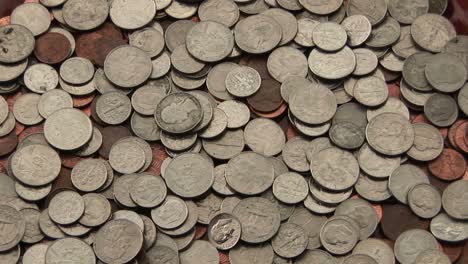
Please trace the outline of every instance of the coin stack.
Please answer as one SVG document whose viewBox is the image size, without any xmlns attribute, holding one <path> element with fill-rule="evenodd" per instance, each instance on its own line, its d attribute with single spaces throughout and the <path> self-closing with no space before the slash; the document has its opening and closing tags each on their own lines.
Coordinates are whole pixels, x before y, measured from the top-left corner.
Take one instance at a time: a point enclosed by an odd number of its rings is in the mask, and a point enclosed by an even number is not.
<svg viewBox="0 0 468 264">
<path fill-rule="evenodd" d="M 65 263 L 88 264 L 168 264 L 430 264 L 468 263 L 468 179 L 466 156 L 468 152 L 468 36 L 458 35 L 453 25 L 443 16 L 449 0 L 39 0 L 21 4 L 6 18 L 0 20 L 0 251 L 0 264 L 48 264 Z"/>
</svg>

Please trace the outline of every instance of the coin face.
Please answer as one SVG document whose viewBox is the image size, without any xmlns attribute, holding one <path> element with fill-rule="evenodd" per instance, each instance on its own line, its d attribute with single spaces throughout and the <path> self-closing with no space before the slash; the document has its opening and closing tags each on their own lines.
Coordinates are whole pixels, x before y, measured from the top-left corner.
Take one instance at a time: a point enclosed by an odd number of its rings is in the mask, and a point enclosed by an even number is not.
<svg viewBox="0 0 468 264">
<path fill-rule="evenodd" d="M 49 204 L 49 215 L 52 221 L 56 223 L 61 225 L 65 225 L 74 223 L 80 219 L 83 214 L 85 209 L 85 205 L 82 197 L 77 193 L 73 191 L 63 191 L 56 194 L 51 200 Z"/>
<path fill-rule="evenodd" d="M 32 32 L 26 27 L 22 25 L 18 24 L 8 25 L 0 27 L 1 32 L 0 37 L 3 47 L 5 47 L 0 54 L 0 62 L 7 63 L 13 63 L 18 62 L 26 58 L 33 52 L 35 44 L 35 40 Z"/>
<path fill-rule="evenodd" d="M 344 254 L 352 250 L 358 240 L 359 236 L 359 231 L 355 229 L 352 223 L 348 220 L 340 218 L 331 218 L 325 223 L 320 232 L 320 239 L 326 250 L 336 254 Z M 338 244 L 337 241 L 344 241 Z"/>
<path fill-rule="evenodd" d="M 208 237 L 211 243 L 212 243 L 219 249 L 225 250 L 233 248 L 238 242 L 240 238 L 241 234 L 241 225 L 239 221 L 233 215 L 222 213 L 215 216 L 210 222 L 208 228 Z M 230 234 L 227 240 L 224 238 L 228 235 L 226 234 Z"/>
<path fill-rule="evenodd" d="M 428 232 L 424 230 L 418 229 L 411 229 L 401 234 L 398 238 L 395 243 L 395 255 L 397 260 L 404 263 L 409 261 L 410 262 L 416 260 L 419 254 L 427 250 L 432 249 L 437 250 L 437 242 L 435 238 Z M 415 241 L 419 241 L 419 246 L 412 250 L 408 250 L 407 246 L 411 245 Z"/>
<path fill-rule="evenodd" d="M 440 52 L 450 39 L 454 38 L 456 35 L 453 25 L 446 19 L 440 15 L 432 14 L 425 14 L 415 19 L 411 26 L 411 34 L 415 42 L 424 49 L 433 52 Z"/>
<path fill-rule="evenodd" d="M 1 210 L 0 217 L 5 223 L 9 223 L 10 227 L 7 232 L 2 232 L 2 237 L 0 241 L 0 250 L 4 251 L 8 250 L 14 247 L 20 242 L 22 238 L 25 233 L 26 224 L 26 220 L 22 214 L 14 208 L 6 205 L 0 205 Z"/>
<path fill-rule="evenodd" d="M 278 45 L 282 37 L 282 33 L 281 26 L 273 19 L 267 16 L 261 15 L 255 15 L 242 20 L 237 24 L 234 30 L 235 41 L 238 47 L 242 50 L 250 53 L 259 54 L 267 52 L 271 50 Z"/>
<path fill-rule="evenodd" d="M 228 56 L 232 51 L 234 44 L 234 38 L 228 27 L 220 23 L 211 21 L 205 21 L 198 23 L 189 30 L 186 37 L 187 44 L 186 44 L 188 52 L 196 58 L 202 61 L 209 62 L 219 61 Z"/>
<path fill-rule="evenodd" d="M 46 262 L 64 261 L 76 261 L 78 260 L 83 263 L 87 263 L 92 264 L 96 263 L 95 256 L 91 247 L 83 241 L 79 239 L 73 238 L 64 238 L 54 242 L 54 243 L 50 245 L 46 252 L 45 257 Z"/>
<path fill-rule="evenodd" d="M 199 101 L 192 95 L 185 93 L 175 93 L 167 96 L 160 101 L 156 108 L 154 116 L 159 127 L 165 131 L 172 133 L 182 133 L 187 132 L 196 127 L 203 117 L 202 109 Z"/>
<path fill-rule="evenodd" d="M 343 78 L 351 74 L 354 70 L 356 66 L 356 59 L 354 53 L 348 47 L 344 47 L 343 49 L 336 52 L 328 53 L 323 52 L 318 49 L 314 49 L 309 55 L 308 59 L 309 67 L 313 73 L 322 78 L 327 79 L 334 80 Z"/>
</svg>

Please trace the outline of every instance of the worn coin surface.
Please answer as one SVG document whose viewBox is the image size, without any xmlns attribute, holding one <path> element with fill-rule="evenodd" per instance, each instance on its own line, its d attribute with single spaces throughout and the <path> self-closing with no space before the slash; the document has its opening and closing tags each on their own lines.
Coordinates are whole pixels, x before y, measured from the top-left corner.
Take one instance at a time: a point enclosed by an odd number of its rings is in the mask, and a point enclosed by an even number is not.
<svg viewBox="0 0 468 264">
<path fill-rule="evenodd" d="M 48 248 L 45 255 L 45 263 L 57 263 L 62 261 L 69 262 L 79 262 L 85 264 L 96 264 L 96 258 L 94 254 L 93 249 L 86 243 L 83 240 L 75 238 L 64 238 L 54 241 Z"/>
<path fill-rule="evenodd" d="M 302 227 L 296 224 L 288 223 L 283 223 L 280 227 L 276 236 L 272 240 L 272 246 L 275 253 L 282 257 L 287 258 L 291 258 L 299 256 L 306 249 L 308 242 L 308 238 L 304 231 Z"/>
<path fill-rule="evenodd" d="M 8 222 L 10 226 L 8 230 L 2 231 L 2 234 L 0 242 L 0 250 L 3 252 L 13 248 L 20 242 L 23 237 L 25 233 L 26 224 L 26 220 L 20 212 L 14 208 L 7 205 L 0 205 L 0 219 L 7 224 Z"/>
<path fill-rule="evenodd" d="M 397 200 L 404 204 L 407 204 L 407 197 L 408 193 L 412 187 L 418 184 L 423 183 L 429 183 L 428 177 L 424 171 L 414 165 L 410 164 L 403 164 L 393 171 L 389 179 L 389 190 Z"/>
<path fill-rule="evenodd" d="M 467 182 L 463 180 L 459 180 L 450 184 L 444 191 L 442 197 L 442 205 L 446 213 L 450 216 L 456 219 L 462 220 L 466 220 L 468 218 L 468 214 L 466 212 L 466 203 L 463 198 L 464 198 L 465 194 L 464 194 L 468 186 Z"/>
<path fill-rule="evenodd" d="M 156 2 L 149 0 L 139 0 L 130 2 L 123 0 L 111 1 L 109 14 L 110 18 L 114 24 L 121 28 L 131 30 L 143 27 L 147 24 L 153 19 L 156 14 Z"/>
<path fill-rule="evenodd" d="M 448 41 L 452 39 L 456 36 L 456 32 L 453 25 L 445 18 L 439 15 L 433 14 L 424 14 L 415 19 L 411 26 L 411 35 L 416 43 L 421 47 L 426 50 L 432 52 L 440 52 L 444 48 Z"/>
<path fill-rule="evenodd" d="M 356 66 L 356 58 L 354 54 L 350 48 L 346 46 L 342 49 L 336 52 L 330 53 L 323 52 L 318 49 L 314 49 L 309 55 L 308 60 L 309 67 L 314 74 L 320 77 L 327 79 L 334 80 L 343 78 L 351 74 L 354 70 Z"/>
<path fill-rule="evenodd" d="M 11 25 L 0 26 L 0 40 L 2 40 L 2 49 L 0 53 L 0 62 L 5 63 L 13 63 L 21 61 L 28 57 L 33 51 L 35 46 L 35 40 L 32 32 L 26 27 L 19 24 L 11 24 Z"/>
<path fill-rule="evenodd" d="M 346 10 L 347 16 L 358 15 L 362 15 L 368 18 L 372 25 L 376 25 L 380 23 L 384 19 L 387 12 L 387 2 L 384 0 L 371 0 L 373 1 L 365 0 L 350 0 L 347 6 Z"/>
<path fill-rule="evenodd" d="M 10 21 L 11 19 L 11 24 L 20 25 L 24 26 L 32 32 L 34 36 L 38 36 L 45 32 L 49 29 L 51 22 L 49 11 L 42 5 L 38 3 L 26 3 L 16 7 L 11 14 Z"/>
<path fill-rule="evenodd" d="M 425 115 L 430 122 L 435 125 L 439 127 L 447 127 L 453 124 L 456 120 L 458 116 L 458 111 L 456 102 L 453 98 L 448 95 L 436 93 L 429 97 L 424 105 L 424 111 Z"/>
<path fill-rule="evenodd" d="M 432 185 L 423 183 L 424 184 L 418 184 L 412 187 L 408 193 L 408 203 L 413 212 L 417 215 L 423 218 L 432 218 L 436 216 L 439 212 L 442 206 L 441 196 L 438 190 L 434 187 Z"/>
<path fill-rule="evenodd" d="M 63 19 L 66 24 L 74 29 L 79 30 L 90 30 L 96 28 L 105 22 L 108 16 L 109 12 L 109 3 L 104 0 L 99 0 L 91 2 L 86 0 L 72 0 L 66 2 L 63 7 L 62 12 Z"/>
<path fill-rule="evenodd" d="M 228 250 L 234 247 L 238 242 L 240 238 L 241 234 L 241 223 L 233 216 L 229 214 L 225 213 L 221 213 L 213 217 L 209 223 L 208 230 L 208 237 L 211 243 L 217 248 L 223 250 Z"/>
<path fill-rule="evenodd" d="M 273 193 L 276 198 L 280 201 L 289 204 L 295 204 L 300 202 L 304 200 L 307 196 L 309 190 L 306 179 L 297 173 L 290 172 L 288 173 L 282 174 L 275 178 L 273 185 Z"/>
<path fill-rule="evenodd" d="M 245 141 L 247 145 L 251 149 L 256 152 L 262 154 L 266 156 L 272 156 L 276 155 L 280 153 L 284 147 L 286 140 L 283 130 L 274 122 L 269 119 L 263 118 L 258 118 L 249 122 L 246 126 L 244 130 L 244 135 Z"/>
<path fill-rule="evenodd" d="M 429 84 L 435 89 L 441 92 L 448 93 L 454 92 L 462 88 L 467 78 L 467 74 L 465 66 L 462 60 L 460 60 L 457 56 L 447 53 L 439 53 L 441 54 L 434 55 L 428 60 L 425 69 L 425 75 Z"/>
<path fill-rule="evenodd" d="M 268 16 L 262 15 L 254 15 L 240 21 L 236 25 L 234 30 L 235 42 L 240 49 L 249 53 L 258 54 L 268 52 L 277 46 L 281 40 L 282 36 L 282 30 L 280 24 Z"/>
<path fill-rule="evenodd" d="M 59 77 L 57 71 L 52 67 L 46 64 L 38 63 L 27 68 L 24 74 L 24 82 L 27 88 L 36 93 L 42 94 L 46 92 L 56 88 L 59 81 Z"/>
<path fill-rule="evenodd" d="M 431 220 L 430 229 L 431 233 L 438 239 L 449 242 L 458 242 L 463 240 L 467 238 L 468 234 L 468 225 L 465 221 L 452 218 L 445 213 L 440 213 L 435 217 Z"/>
<path fill-rule="evenodd" d="M 234 44 L 234 37 L 230 29 L 224 25 L 220 23 L 212 21 L 202 21 L 194 26 L 187 32 L 186 39 L 186 46 L 189 53 L 196 58 L 205 62 L 212 62 L 219 61 L 231 54 Z"/>
<path fill-rule="evenodd" d="M 355 220 L 348 220 L 344 218 L 331 218 L 324 224 L 320 232 L 320 239 L 322 244 L 326 250 L 332 253 L 341 255 L 350 252 L 355 246 L 359 239 L 359 230 L 357 230 L 351 221 Z"/>
<path fill-rule="evenodd" d="M 58 193 L 51 199 L 49 204 L 48 211 L 51 220 L 60 225 L 65 225 L 74 223 L 80 219 L 84 212 L 85 208 L 84 200 L 81 195 L 73 191 L 66 190 Z"/>
<path fill-rule="evenodd" d="M 151 210 L 151 216 L 156 225 L 162 228 L 173 229 L 178 227 L 182 225 L 186 220 L 188 216 L 188 209 L 186 203 L 181 199 L 175 196 L 167 196 L 163 203 Z"/>
<path fill-rule="evenodd" d="M 228 92 L 232 95 L 238 97 L 247 97 L 252 95 L 256 93 L 260 89 L 261 81 L 261 77 L 258 72 L 254 69 L 250 67 L 244 66 L 240 66 L 242 67 L 237 67 L 228 73 L 225 79 L 225 85 Z"/>
<path fill-rule="evenodd" d="M 438 249 L 438 244 L 436 239 L 427 231 L 420 229 L 411 229 L 401 234 L 395 242 L 394 250 L 396 259 L 401 263 L 411 263 L 415 261 L 419 254 L 427 250 L 434 249 L 434 250 Z"/>
<path fill-rule="evenodd" d="M 298 50 L 290 47 L 281 47 L 276 49 L 270 54 L 268 58 L 267 65 L 268 71 L 273 78 L 279 82 L 283 82 L 287 77 L 291 76 L 295 76 L 306 77 L 308 70 L 308 65 L 307 60 L 304 54 Z"/>
<path fill-rule="evenodd" d="M 195 128 L 201 121 L 203 117 L 203 111 L 200 102 L 194 96 L 187 93 L 173 93 L 163 98 L 157 106 L 154 115 L 155 119 L 158 125 L 161 129 L 170 133 L 185 133 Z"/>
</svg>

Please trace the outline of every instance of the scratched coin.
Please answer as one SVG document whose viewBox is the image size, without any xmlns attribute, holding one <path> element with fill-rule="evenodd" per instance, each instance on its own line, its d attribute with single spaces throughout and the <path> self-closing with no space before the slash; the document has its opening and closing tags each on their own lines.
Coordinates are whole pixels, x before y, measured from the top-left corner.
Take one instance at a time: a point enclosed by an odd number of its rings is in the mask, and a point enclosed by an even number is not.
<svg viewBox="0 0 468 264">
<path fill-rule="evenodd" d="M 15 63 L 21 61 L 25 59 L 33 52 L 35 44 L 35 40 L 33 34 L 27 27 L 17 24 L 12 24 L 10 25 L 5 25 L 0 27 L 0 38 L 2 41 L 2 47 L 4 47 L 0 53 L 0 62 L 5 63 Z"/>
<path fill-rule="evenodd" d="M 187 93 L 173 93 L 163 98 L 157 106 L 154 115 L 155 119 L 158 125 L 161 129 L 170 133 L 185 133 L 195 128 L 201 121 L 203 117 L 203 113 L 200 102 L 194 96 Z"/>
<path fill-rule="evenodd" d="M 59 77 L 57 71 L 52 67 L 46 64 L 38 63 L 27 68 L 24 74 L 24 82 L 27 88 L 36 93 L 42 94 L 46 92 L 56 88 L 59 82 Z"/>
<path fill-rule="evenodd" d="M 223 250 L 228 250 L 232 248 L 237 244 L 240 239 L 241 233 L 241 223 L 234 216 L 225 213 L 221 213 L 213 217 L 209 223 L 208 230 L 208 238 L 211 243 L 217 248 Z"/>
</svg>

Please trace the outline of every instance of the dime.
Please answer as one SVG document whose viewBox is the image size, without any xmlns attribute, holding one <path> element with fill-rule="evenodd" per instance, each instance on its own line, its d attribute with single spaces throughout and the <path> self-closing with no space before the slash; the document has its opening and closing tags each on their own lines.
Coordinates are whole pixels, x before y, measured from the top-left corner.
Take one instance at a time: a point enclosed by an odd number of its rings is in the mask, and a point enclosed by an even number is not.
<svg viewBox="0 0 468 264">
<path fill-rule="evenodd" d="M 80 263 L 87 264 L 96 264 L 96 259 L 92 248 L 82 240 L 74 238 L 63 238 L 56 241 L 49 246 L 46 252 L 45 257 L 45 263 L 57 263 L 62 261 L 71 262 L 79 261 Z"/>
<path fill-rule="evenodd" d="M 41 264 L 45 263 L 46 259 L 46 253 L 49 246 L 50 245 L 48 245 L 44 243 L 40 243 L 32 246 L 25 251 L 21 261 L 25 264 L 41 263 Z"/>
<path fill-rule="evenodd" d="M 77 57 L 73 57 L 68 59 L 61 64 L 60 71 L 60 75 L 63 80 L 71 84 L 80 85 L 78 84 L 83 84 L 89 81 L 93 78 L 94 74 L 94 67 L 92 63 L 88 59 Z"/>
<path fill-rule="evenodd" d="M 136 89 L 132 96 L 131 100 L 131 104 L 134 110 L 140 114 L 147 116 L 153 115 L 158 104 L 165 96 L 169 94 L 172 88 L 171 81 L 167 78 L 160 78 L 162 79 L 148 81 L 146 84 Z"/>
<path fill-rule="evenodd" d="M 371 23 L 367 17 L 363 15 L 353 15 L 348 17 L 343 20 L 342 25 L 348 35 L 348 39 L 347 44 L 351 47 L 359 46 L 360 45 L 367 41 L 371 34 L 371 30 L 372 28 Z"/>
<path fill-rule="evenodd" d="M 71 175 L 71 180 L 74 187 L 83 192 L 92 192 L 97 190 L 101 188 L 105 183 L 107 179 L 107 169 L 103 160 L 99 159 L 84 159 L 77 163 L 72 170 Z"/>
<path fill-rule="evenodd" d="M 376 69 L 378 65 L 378 61 L 377 57 L 373 51 L 364 48 L 354 49 L 353 51 L 356 57 L 356 67 L 353 73 L 353 75 L 361 76 L 366 75 L 371 73 Z"/>
<path fill-rule="evenodd" d="M 242 20 L 237 23 L 234 30 L 235 41 L 238 47 L 242 50 L 249 53 L 259 54 L 267 52 L 271 50 L 277 46 L 281 40 L 282 36 L 282 32 L 281 27 L 277 21 L 265 15 L 255 15 Z"/>
<path fill-rule="evenodd" d="M 293 172 L 282 174 L 275 178 L 273 185 L 273 193 L 276 198 L 282 202 L 289 204 L 294 204 L 298 203 L 302 201 L 307 197 L 308 191 L 308 187 L 307 182 L 304 177 L 298 174 Z"/>
<path fill-rule="evenodd" d="M 428 52 L 417 52 L 410 56 L 406 59 L 403 68 L 403 77 L 407 84 L 413 88 L 419 91 L 431 91 L 432 87 L 430 86 L 425 74 L 425 69 L 428 62 L 432 60 L 432 54 Z"/>
<path fill-rule="evenodd" d="M 208 237 L 210 242 L 217 248 L 223 250 L 228 250 L 234 247 L 238 242 L 240 238 L 241 234 L 241 223 L 233 215 L 222 213 L 217 215 L 209 222 L 208 231 Z"/>
<path fill-rule="evenodd" d="M 2 42 L 2 50 L 0 53 L 0 62 L 5 63 L 12 63 L 19 62 L 25 59 L 33 52 L 35 44 L 35 40 L 33 34 L 27 27 L 21 25 L 15 24 L 10 25 L 0 26 L 0 39 Z"/>
<path fill-rule="evenodd" d="M 26 69 L 28 65 L 28 59 L 24 59 L 24 60 L 15 63 L 3 64 L 5 63 L 0 63 L 0 69 L 2 73 L 0 75 L 0 81 L 2 82 L 6 82 L 11 81 L 15 79 L 21 75 Z"/>
<path fill-rule="evenodd" d="M 42 211 L 40 216 L 39 219 L 39 227 L 42 232 L 48 237 L 56 239 L 64 238 L 66 236 L 50 218 L 48 213 L 48 209 L 47 208 Z"/>
<path fill-rule="evenodd" d="M 411 229 L 401 234 L 395 242 L 394 250 L 396 259 L 401 263 L 412 263 L 415 261 L 419 254 L 427 250 L 431 249 L 438 250 L 438 245 L 437 240 L 428 232 L 424 230 L 420 229 Z M 416 241 L 418 246 L 414 247 Z"/>
<path fill-rule="evenodd" d="M 309 0 L 299 0 L 300 4 L 311 13 L 321 15 L 327 15 L 332 13 L 336 11 L 340 8 L 344 1 L 340 0 L 336 0 L 323 2 L 317 2 L 319 3 Z"/>
<path fill-rule="evenodd" d="M 113 185 L 113 195 L 115 199 L 118 203 L 130 208 L 137 207 L 137 206 L 133 201 L 131 198 L 130 193 L 130 188 L 135 180 L 140 176 L 137 174 L 127 174 L 119 177 L 115 179 L 115 181 Z"/>
<path fill-rule="evenodd" d="M 311 47 L 315 46 L 314 42 L 313 41 L 313 31 L 316 26 L 320 24 L 320 22 L 309 18 L 301 18 L 297 20 L 298 27 L 297 32 L 297 33 L 294 39 L 294 42 L 302 46 L 307 47 Z"/>
<path fill-rule="evenodd" d="M 165 51 L 163 51 L 160 55 L 155 58 L 152 59 L 152 72 L 150 78 L 153 79 L 161 78 L 162 77 L 168 73 L 171 67 L 171 63 L 169 54 Z"/>
<path fill-rule="evenodd" d="M 165 10 L 166 14 L 174 18 L 179 19 L 186 19 L 192 17 L 195 13 L 196 15 L 198 5 L 196 4 L 192 4 L 179 1 L 173 0 Z"/>
<path fill-rule="evenodd" d="M 7 229 L 2 230 L 1 234 L 2 234 L 0 242 L 0 251 L 4 252 L 15 247 L 22 239 L 25 232 L 26 220 L 22 214 L 14 208 L 7 205 L 0 205 L 0 218 L 4 223 L 9 223 L 10 227 Z"/>
<path fill-rule="evenodd" d="M 134 173 L 140 170 L 144 166 L 145 162 L 145 151 L 140 145 L 135 142 L 127 140 L 121 139 L 113 145 L 110 151 L 109 156 L 109 162 L 113 169 L 118 172 L 127 174 Z"/>
<path fill-rule="evenodd" d="M 84 212 L 85 207 L 83 199 L 79 194 L 73 191 L 63 191 L 58 193 L 50 200 L 49 207 L 49 215 L 51 219 L 56 223 L 63 225 L 71 224 L 74 223 L 80 219 Z"/>
<path fill-rule="evenodd" d="M 189 200 L 188 200 L 184 203 L 186 203 L 188 210 L 188 216 L 184 223 L 181 226 L 174 229 L 164 229 L 160 228 L 159 230 L 164 233 L 173 236 L 179 236 L 184 235 L 191 231 L 195 226 L 197 222 L 198 218 L 198 212 L 197 205 L 193 202 Z"/>
<path fill-rule="evenodd" d="M 297 89 L 290 95 L 289 99 L 290 109 L 293 115 L 302 121 L 308 124 L 321 124 L 331 119 L 336 112 L 337 105 L 335 97 L 331 91 L 321 86 L 310 86 L 303 89 Z"/>
<path fill-rule="evenodd" d="M 435 249 L 430 249 L 420 253 L 416 258 L 414 262 L 415 264 L 419 264 L 431 262 L 431 261 L 440 264 L 448 264 L 452 263 L 448 256 L 439 250 Z"/>
<path fill-rule="evenodd" d="M 385 156 L 376 152 L 366 143 L 365 143 L 360 149 L 356 156 L 360 167 L 365 173 L 377 178 L 388 178 L 392 173 L 395 169 L 399 167 L 402 159 L 398 156 L 393 157 Z"/>
<path fill-rule="evenodd" d="M 286 142 L 282 152 L 282 156 L 283 160 L 288 167 L 293 170 L 300 172 L 306 172 L 310 169 L 306 154 L 306 150 L 308 146 L 307 140 L 301 137 L 296 137 Z"/>
<path fill-rule="evenodd" d="M 385 69 L 389 71 L 397 72 L 401 72 L 403 69 L 404 64 L 404 60 L 394 54 L 394 52 L 390 52 L 392 51 L 388 52 L 381 58 L 379 62 L 381 66 Z"/>
<path fill-rule="evenodd" d="M 253 197 L 251 198 L 246 198 L 240 201 L 234 209 L 232 213 L 241 223 L 242 229 L 241 240 L 245 241 L 245 242 L 258 244 L 270 240 L 277 232 L 280 225 L 280 215 L 276 206 L 264 198 Z M 259 213 L 263 217 L 258 217 Z"/>
<path fill-rule="evenodd" d="M 186 44 L 181 45 L 176 47 L 173 51 L 171 55 L 171 63 L 173 67 L 177 70 L 182 73 L 189 74 L 194 74 L 203 70 L 204 67 L 206 66 L 205 63 L 195 58 L 189 53 L 187 49 Z"/>
<path fill-rule="evenodd" d="M 445 18 L 439 15 L 433 14 L 424 14 L 415 19 L 411 26 L 411 35 L 416 43 L 421 47 L 426 50 L 433 52 L 439 52 L 442 50 L 449 40 L 453 39 L 456 35 L 455 29 L 451 23 Z"/>
<path fill-rule="evenodd" d="M 44 237 L 39 227 L 39 223 L 40 211 L 36 209 L 29 208 L 25 208 L 25 209 L 20 210 L 20 212 L 23 216 L 25 220 L 26 224 L 25 232 L 23 237 L 21 241 L 25 243 L 29 243 L 31 244 L 36 243 L 42 240 Z"/>
<path fill-rule="evenodd" d="M 200 263 L 215 264 L 219 263 L 219 256 L 217 251 L 215 247 L 210 244 L 209 242 L 200 240 L 196 240 L 187 250 L 183 251 L 180 255 L 180 264 L 191 264 Z"/>
<path fill-rule="evenodd" d="M 38 109 L 39 113 L 42 117 L 46 119 L 55 112 L 62 109 L 69 108 L 73 108 L 73 101 L 72 97 L 68 93 L 63 90 L 59 89 L 54 89 L 46 92 L 42 95 L 39 101 L 38 105 Z"/>
<path fill-rule="evenodd" d="M 225 85 L 228 92 L 233 95 L 237 97 L 248 97 L 256 93 L 260 88 L 261 82 L 261 78 L 259 74 L 255 69 L 246 66 L 242 66 L 234 69 L 229 72 L 226 77 L 225 81 Z"/>
<path fill-rule="evenodd" d="M 420 124 L 413 124 L 414 134 L 415 132 L 415 137 L 413 145 L 407 153 L 408 156 L 414 159 L 421 161 L 429 161 L 434 159 L 438 157 L 442 153 L 443 149 L 444 142 L 443 138 L 437 128 L 431 125 L 422 123 Z"/>
</svg>

